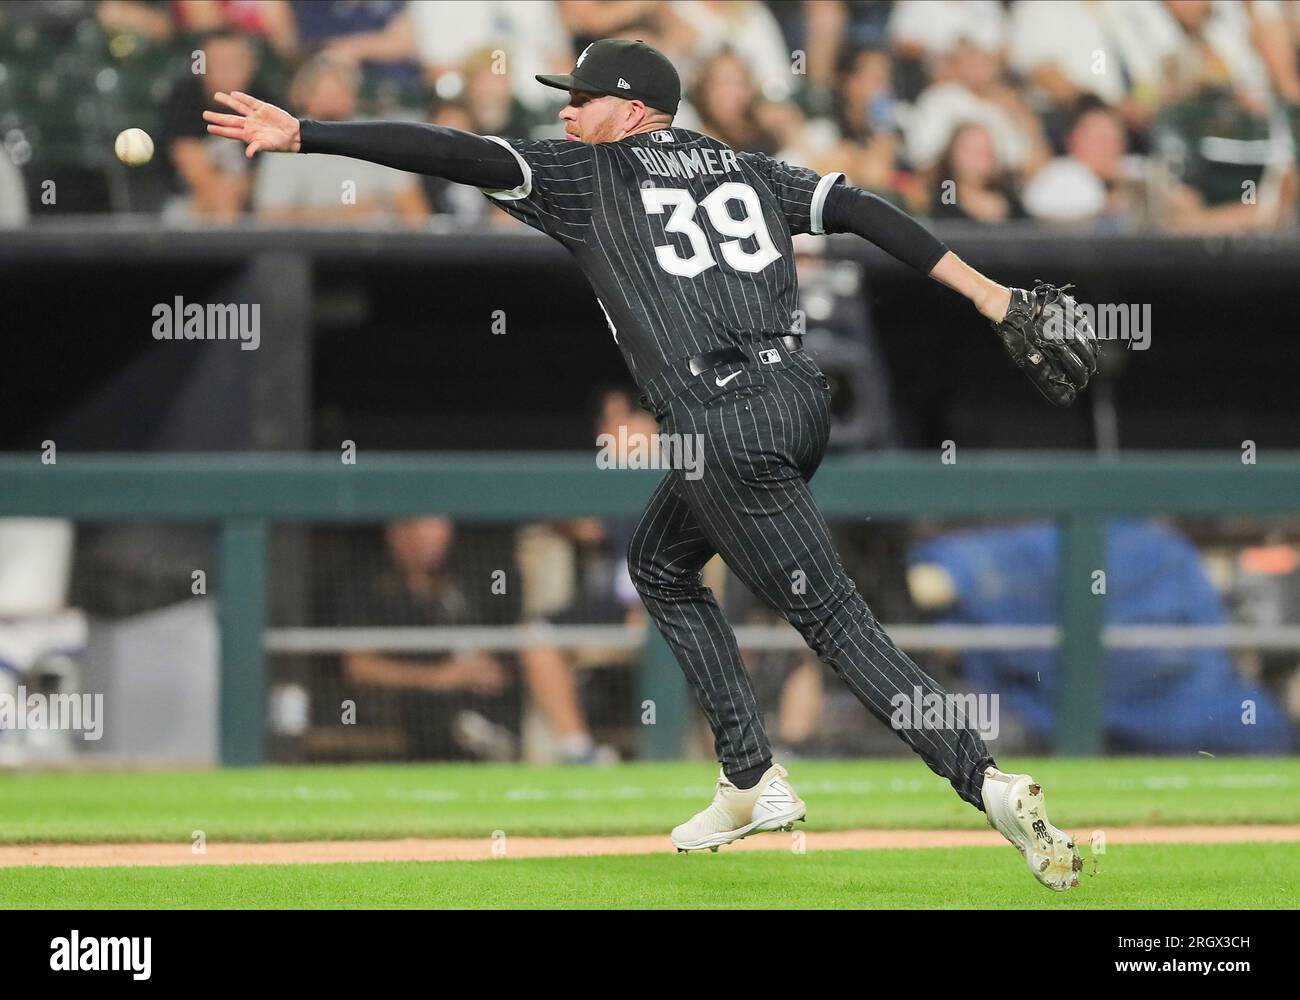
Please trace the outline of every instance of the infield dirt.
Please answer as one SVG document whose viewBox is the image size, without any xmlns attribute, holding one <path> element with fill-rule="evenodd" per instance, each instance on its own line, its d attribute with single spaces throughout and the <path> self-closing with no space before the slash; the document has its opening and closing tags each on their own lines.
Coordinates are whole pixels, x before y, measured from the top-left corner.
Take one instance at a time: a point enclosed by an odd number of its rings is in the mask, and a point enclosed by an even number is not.
<svg viewBox="0 0 1300 1000">
<path fill-rule="evenodd" d="M 52 844 L 0 846 L 0 868 L 28 866 L 80 867 L 316 863 L 394 861 L 454 861 L 538 857 L 569 857 L 664 853 L 672 850 L 666 835 L 556 838 L 511 836 L 506 832 L 479 838 L 411 838 L 387 840 L 340 840 L 285 842 L 207 842 L 205 851 L 197 854 L 189 843 Z M 863 850 L 899 848 L 1002 846 L 1007 842 L 994 830 L 892 830 L 806 832 L 800 845 L 803 850 Z M 1300 841 L 1300 825 L 1110 827 L 1104 830 L 1107 844 L 1289 842 Z M 794 846 L 793 834 L 760 835 L 726 847 L 727 851 L 786 850 Z M 1082 848 L 1089 843 L 1090 835 L 1076 830 Z"/>
</svg>

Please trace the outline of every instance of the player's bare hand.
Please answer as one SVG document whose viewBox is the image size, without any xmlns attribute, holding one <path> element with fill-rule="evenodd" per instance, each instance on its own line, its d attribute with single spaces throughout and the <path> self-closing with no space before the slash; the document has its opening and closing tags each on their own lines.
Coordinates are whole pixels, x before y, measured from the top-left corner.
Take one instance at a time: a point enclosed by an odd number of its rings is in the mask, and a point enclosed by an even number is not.
<svg viewBox="0 0 1300 1000">
<path fill-rule="evenodd" d="M 301 148 L 299 119 L 283 109 L 240 92 L 225 93 L 217 92 L 214 99 L 236 113 L 204 111 L 203 116 L 207 124 L 207 131 L 211 134 L 246 142 L 245 155 L 250 158 L 258 151 L 279 152 L 298 152 Z"/>
</svg>

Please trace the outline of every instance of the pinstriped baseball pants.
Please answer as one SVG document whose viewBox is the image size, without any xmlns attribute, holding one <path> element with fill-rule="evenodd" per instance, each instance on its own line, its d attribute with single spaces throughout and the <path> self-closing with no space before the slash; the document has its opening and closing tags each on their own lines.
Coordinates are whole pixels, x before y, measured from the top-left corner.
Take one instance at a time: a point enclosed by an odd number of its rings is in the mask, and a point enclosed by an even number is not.
<svg viewBox="0 0 1300 1000">
<path fill-rule="evenodd" d="M 895 695 L 944 695 L 945 691 L 896 646 L 882 629 L 844 570 L 808 486 L 826 448 L 830 426 L 829 391 L 820 370 L 804 351 L 767 370 L 725 367 L 718 372 L 741 371 L 724 388 L 714 389 L 710 371 L 699 386 L 672 399 L 659 414 L 661 433 L 700 435 L 703 474 L 694 479 L 684 468 L 673 468 L 652 494 L 628 547 L 629 571 L 646 609 L 676 656 L 714 734 L 717 756 L 730 773 L 763 762 L 772 752 L 734 634 L 699 571 L 716 552 L 751 591 L 784 616 L 877 719 L 889 725 Z M 994 762 L 980 736 L 958 719 L 959 728 L 895 728 L 898 735 L 966 801 L 980 809 L 983 768 Z"/>
</svg>

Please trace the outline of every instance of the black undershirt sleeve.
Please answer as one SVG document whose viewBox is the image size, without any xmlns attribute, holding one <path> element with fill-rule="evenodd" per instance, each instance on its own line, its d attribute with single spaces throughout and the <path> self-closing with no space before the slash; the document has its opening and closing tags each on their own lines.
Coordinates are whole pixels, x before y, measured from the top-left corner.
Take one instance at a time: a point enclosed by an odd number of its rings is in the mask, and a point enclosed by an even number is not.
<svg viewBox="0 0 1300 1000">
<path fill-rule="evenodd" d="M 523 172 L 515 155 L 501 144 L 472 133 L 447 127 L 413 122 L 321 122 L 305 119 L 300 122 L 301 152 L 344 155 L 415 173 L 441 177 L 454 182 L 497 190 L 513 189 L 524 182 Z"/>
<path fill-rule="evenodd" d="M 827 193 L 822 214 L 823 228 L 826 233 L 852 233 L 865 238 L 901 261 L 928 275 L 949 248 L 913 218 L 876 195 L 846 184 L 833 184 Z"/>
</svg>

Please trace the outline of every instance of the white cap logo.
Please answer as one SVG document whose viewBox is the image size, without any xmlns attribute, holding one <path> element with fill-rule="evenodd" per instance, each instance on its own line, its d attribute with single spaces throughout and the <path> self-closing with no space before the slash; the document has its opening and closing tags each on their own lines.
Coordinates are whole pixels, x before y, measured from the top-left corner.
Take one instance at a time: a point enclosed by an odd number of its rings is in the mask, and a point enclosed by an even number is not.
<svg viewBox="0 0 1300 1000">
<path fill-rule="evenodd" d="M 617 82 L 617 86 L 621 89 L 631 89 L 630 84 L 624 79 L 620 77 Z"/>
<path fill-rule="evenodd" d="M 576 66 L 581 66 L 587 55 L 590 49 L 594 43 L 590 43 L 582 52 L 577 59 Z"/>
</svg>

